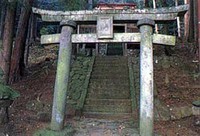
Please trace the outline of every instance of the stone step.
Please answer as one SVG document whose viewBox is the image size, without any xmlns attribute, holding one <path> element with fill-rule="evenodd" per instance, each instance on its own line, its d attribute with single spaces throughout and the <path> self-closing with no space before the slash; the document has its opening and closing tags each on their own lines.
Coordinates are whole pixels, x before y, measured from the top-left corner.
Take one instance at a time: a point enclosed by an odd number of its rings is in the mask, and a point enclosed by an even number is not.
<svg viewBox="0 0 200 136">
<path fill-rule="evenodd" d="M 118 85 L 112 84 L 107 84 L 95 83 L 95 84 L 91 81 L 89 85 L 89 89 L 105 89 L 109 88 L 114 89 L 125 90 L 129 90 L 130 88 L 128 83 L 126 84 L 116 84 Z"/>
<path fill-rule="evenodd" d="M 113 93 L 105 94 L 106 93 L 102 94 L 95 94 L 97 95 L 90 93 L 88 93 L 87 97 L 89 98 L 104 99 L 129 99 L 130 98 L 130 94 L 126 93 L 128 94 L 111 94 Z"/>
<path fill-rule="evenodd" d="M 127 57 L 119 56 L 101 56 L 103 57 L 100 56 L 98 57 L 96 57 L 95 60 L 98 61 L 118 61 L 123 60 L 127 61 Z"/>
<path fill-rule="evenodd" d="M 107 64 L 120 65 L 118 66 L 122 65 L 123 66 L 128 64 L 128 61 L 126 60 L 117 60 L 119 61 L 115 60 L 117 61 L 103 60 L 98 60 L 100 61 L 96 60 L 94 63 L 94 65 L 101 65 L 105 64 L 106 65 Z"/>
<path fill-rule="evenodd" d="M 87 94 L 83 110 L 84 116 L 87 115 L 96 117 L 97 115 L 101 117 L 106 116 L 113 116 L 114 114 L 118 116 L 123 116 L 128 115 L 128 116 L 132 114 L 132 105 L 130 93 L 129 78 L 127 59 L 126 57 L 114 57 L 108 56 L 110 57 L 96 57 L 95 62 L 90 80 L 88 94 Z"/>
<path fill-rule="evenodd" d="M 130 94 L 129 90 L 118 90 L 108 89 L 106 90 L 102 89 L 99 89 L 95 90 L 89 90 L 88 93 L 87 98 L 91 98 L 104 99 L 128 99 L 130 98 Z"/>
<path fill-rule="evenodd" d="M 101 112 L 114 113 L 112 114 L 117 113 L 131 113 L 132 111 L 132 107 L 130 106 L 125 105 L 127 106 L 122 105 L 124 106 L 118 105 L 101 105 L 97 104 L 99 105 L 84 105 L 84 109 L 83 112 Z"/>
<path fill-rule="evenodd" d="M 124 80 L 129 80 L 129 77 L 126 75 L 112 74 L 111 73 L 107 75 L 106 74 L 104 75 L 100 75 L 92 74 L 91 78 L 92 80 L 95 79 L 93 80 L 99 79 L 104 80 L 108 79 L 109 80 L 119 79 Z"/>
<path fill-rule="evenodd" d="M 123 56 L 118 57 L 120 56 L 116 57 L 109 56 L 105 57 L 97 57 L 96 56 L 95 61 L 124 61 L 122 60 L 127 61 L 127 57 L 121 57 Z"/>
<path fill-rule="evenodd" d="M 105 65 L 112 66 L 112 65 L 117 66 L 126 66 L 127 64 L 127 62 L 125 61 L 95 61 L 94 65 L 97 66 Z"/>
<path fill-rule="evenodd" d="M 127 75 L 128 77 L 129 73 L 128 75 L 128 69 L 124 67 L 125 68 L 117 68 L 119 69 L 115 68 L 94 68 L 92 72 L 92 73 L 96 74 L 94 73 L 103 73 L 101 74 L 114 73 L 118 74 L 122 75 L 120 74 Z"/>
<path fill-rule="evenodd" d="M 99 74 L 99 73 L 103 75 L 105 75 L 109 73 L 114 74 L 125 75 L 129 76 L 128 69 L 124 68 L 123 69 L 121 68 L 117 69 L 107 68 L 95 68 L 94 70 L 93 68 L 92 74 Z"/>
<path fill-rule="evenodd" d="M 91 76 L 102 76 L 100 75 L 107 76 L 105 75 L 110 76 L 115 76 L 113 75 L 118 76 L 124 76 L 129 77 L 129 74 L 127 70 L 127 72 L 121 71 L 113 71 L 115 72 L 111 71 L 103 71 L 105 70 L 97 71 L 96 70 L 92 72 Z"/>
<path fill-rule="evenodd" d="M 118 66 L 122 65 L 123 66 L 128 64 L 127 61 L 127 59 L 96 59 L 94 65 L 110 65 L 108 64 L 113 65 L 120 65 Z"/>
<path fill-rule="evenodd" d="M 120 87 L 115 87 L 111 88 L 113 87 L 107 88 L 92 88 L 92 87 L 88 89 L 88 93 L 101 94 L 106 93 L 104 94 L 112 93 L 123 94 L 121 95 L 129 93 L 128 94 L 130 93 L 130 88 L 129 87 L 123 88 L 125 87 L 118 88 Z"/>
<path fill-rule="evenodd" d="M 108 63 L 102 62 L 103 63 L 96 62 L 94 65 L 94 67 L 114 67 L 118 68 L 123 67 L 127 67 L 128 64 L 124 62 L 115 62 L 117 63 L 107 62 Z"/>
<path fill-rule="evenodd" d="M 101 119 L 112 120 L 120 120 L 129 119 L 127 120 L 133 119 L 133 114 L 131 113 L 118 113 L 114 112 L 116 113 L 101 112 L 86 112 L 84 111 L 83 113 L 84 117 L 89 118 Z"/>
<path fill-rule="evenodd" d="M 110 88 L 109 84 L 110 85 L 116 85 L 114 86 L 123 85 L 129 86 L 129 80 L 121 80 L 120 78 L 118 79 L 94 79 L 90 80 L 90 83 L 88 84 L 98 85 L 102 85 L 102 86 L 106 85 Z"/>
<path fill-rule="evenodd" d="M 105 72 L 109 71 L 110 72 L 114 71 L 115 72 L 123 72 L 127 73 L 128 71 L 128 67 L 126 66 L 110 66 L 112 67 L 104 66 L 105 67 L 98 66 L 94 66 L 92 71 L 99 72 L 100 71 Z"/>
<path fill-rule="evenodd" d="M 116 66 L 118 65 L 114 66 L 116 65 L 110 65 L 112 66 L 107 65 L 103 66 L 104 65 L 100 66 L 93 66 L 93 71 L 99 71 L 100 69 L 100 71 L 104 70 L 104 72 L 108 71 L 112 72 L 112 71 L 116 72 L 120 72 L 120 71 L 124 72 L 128 72 L 128 67 L 126 66 Z"/>
<path fill-rule="evenodd" d="M 104 99 L 106 98 L 102 99 L 86 98 L 85 105 L 94 106 L 131 106 L 131 99 Z"/>
</svg>

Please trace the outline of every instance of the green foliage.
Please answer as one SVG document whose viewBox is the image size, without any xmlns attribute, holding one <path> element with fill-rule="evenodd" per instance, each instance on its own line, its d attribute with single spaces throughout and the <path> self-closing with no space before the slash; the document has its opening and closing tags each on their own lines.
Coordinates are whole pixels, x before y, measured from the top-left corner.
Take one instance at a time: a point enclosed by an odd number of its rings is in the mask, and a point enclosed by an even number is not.
<svg viewBox="0 0 200 136">
<path fill-rule="evenodd" d="M 44 35 L 49 34 L 48 29 L 47 27 L 42 27 L 40 30 L 40 35 Z"/>
<path fill-rule="evenodd" d="M 21 95 L 19 93 L 8 86 L 4 85 L 0 83 L 0 99 L 8 99 L 13 100 L 18 97 Z"/>
<path fill-rule="evenodd" d="M 56 30 L 54 29 L 57 29 L 55 25 L 49 25 L 47 26 L 43 26 L 40 30 L 40 35 L 44 35 L 51 34 L 55 33 Z"/>
<path fill-rule="evenodd" d="M 157 8 L 162 7 L 170 7 L 175 6 L 175 1 L 177 0 L 156 0 L 156 6 Z M 147 3 L 147 7 L 148 7 L 152 8 L 153 6 L 153 0 L 149 0 Z M 184 4 L 184 0 L 178 0 L 178 5 Z"/>
<path fill-rule="evenodd" d="M 65 10 L 71 11 L 76 10 L 82 10 L 86 9 L 87 5 L 87 0 L 60 0 L 61 4 L 65 5 Z"/>
</svg>

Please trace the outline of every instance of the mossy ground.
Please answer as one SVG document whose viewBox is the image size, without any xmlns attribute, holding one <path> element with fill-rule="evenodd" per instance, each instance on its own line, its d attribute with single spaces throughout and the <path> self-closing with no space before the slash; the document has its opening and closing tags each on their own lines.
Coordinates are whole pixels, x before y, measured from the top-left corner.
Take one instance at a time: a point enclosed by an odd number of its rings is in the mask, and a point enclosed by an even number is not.
<svg viewBox="0 0 200 136">
<path fill-rule="evenodd" d="M 61 131 L 54 131 L 48 128 L 40 130 L 39 130 L 32 135 L 35 136 L 73 136 L 75 132 L 76 131 L 72 128 L 73 127 L 69 125 L 67 126 Z"/>
</svg>

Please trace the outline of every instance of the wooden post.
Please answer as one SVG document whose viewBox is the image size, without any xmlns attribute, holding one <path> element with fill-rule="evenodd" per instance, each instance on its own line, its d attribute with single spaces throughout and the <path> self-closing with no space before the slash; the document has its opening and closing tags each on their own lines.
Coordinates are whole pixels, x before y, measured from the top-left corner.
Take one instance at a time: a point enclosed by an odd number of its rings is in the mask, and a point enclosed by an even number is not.
<svg viewBox="0 0 200 136">
<path fill-rule="evenodd" d="M 62 130 L 64 126 L 64 122 L 66 109 L 66 101 L 69 76 L 70 68 L 70 64 L 72 48 L 71 37 L 73 31 L 76 26 L 76 23 L 72 21 L 62 21 L 60 24 L 62 28 L 61 33 L 60 39 L 59 54 L 58 58 L 57 71 L 55 85 L 54 91 L 53 106 L 52 112 L 51 127 L 52 130 Z"/>
<path fill-rule="evenodd" d="M 128 55 L 128 47 L 127 43 L 122 44 L 124 45 L 123 48 L 123 55 L 126 56 Z"/>
<path fill-rule="evenodd" d="M 155 33 L 158 34 L 158 24 L 155 24 Z M 153 8 L 156 9 L 156 0 L 153 0 Z"/>
<path fill-rule="evenodd" d="M 100 44 L 96 43 L 95 48 L 95 55 L 98 56 L 99 54 L 99 45 Z"/>
<path fill-rule="evenodd" d="M 76 49 L 77 52 L 75 53 L 79 54 L 80 52 L 80 44 L 75 44 L 78 45 L 76 47 L 77 51 Z M 80 34 L 80 25 L 77 25 L 77 34 Z"/>
<path fill-rule="evenodd" d="M 177 21 L 178 33 L 178 37 L 181 37 L 181 33 L 180 26 L 181 28 L 180 23 L 180 17 L 177 17 Z M 175 1 L 175 6 L 178 6 L 178 0 Z"/>
<path fill-rule="evenodd" d="M 184 25 L 185 29 L 184 36 L 186 40 L 188 39 L 189 31 L 189 13 L 187 12 L 184 16 Z M 184 4 L 188 4 L 189 2 L 189 0 L 184 0 Z"/>
<path fill-rule="evenodd" d="M 153 122 L 154 118 L 153 98 L 154 94 L 153 96 L 153 39 L 152 37 L 153 27 L 155 24 L 156 23 L 152 20 L 148 19 L 143 19 L 138 21 L 137 25 L 140 29 L 141 36 L 140 49 L 140 128 L 139 126 L 140 132 L 140 136 L 153 136 Z"/>
<path fill-rule="evenodd" d="M 127 49 L 128 45 L 129 44 L 125 43 L 123 45 L 123 55 L 126 56 L 128 55 L 128 47 Z M 128 31 L 128 25 L 126 23 L 124 27 L 125 27 L 125 33 L 129 32 Z"/>
</svg>

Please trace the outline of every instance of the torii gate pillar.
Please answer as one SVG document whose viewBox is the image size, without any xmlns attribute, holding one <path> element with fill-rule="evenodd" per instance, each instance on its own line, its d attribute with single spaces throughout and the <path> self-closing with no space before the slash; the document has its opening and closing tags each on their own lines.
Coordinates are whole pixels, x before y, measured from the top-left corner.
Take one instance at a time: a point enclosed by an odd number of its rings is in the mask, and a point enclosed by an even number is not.
<svg viewBox="0 0 200 136">
<path fill-rule="evenodd" d="M 138 21 L 137 25 L 140 29 L 141 36 L 140 49 L 140 126 L 139 124 L 140 134 L 142 136 L 153 136 L 153 122 L 154 118 L 153 105 L 153 35 L 152 37 L 153 29 L 155 23 L 153 20 L 147 19 L 143 19 Z"/>
<path fill-rule="evenodd" d="M 60 38 L 59 54 L 58 58 L 57 71 L 55 84 L 54 91 L 53 106 L 52 113 L 51 126 L 51 130 L 62 130 L 64 126 L 64 122 L 66 109 L 66 104 L 67 92 L 68 84 L 70 69 L 70 64 L 72 48 L 71 36 L 74 29 L 75 27 L 76 29 L 76 23 L 72 21 L 62 21 L 60 24 L 62 28 Z"/>
</svg>

